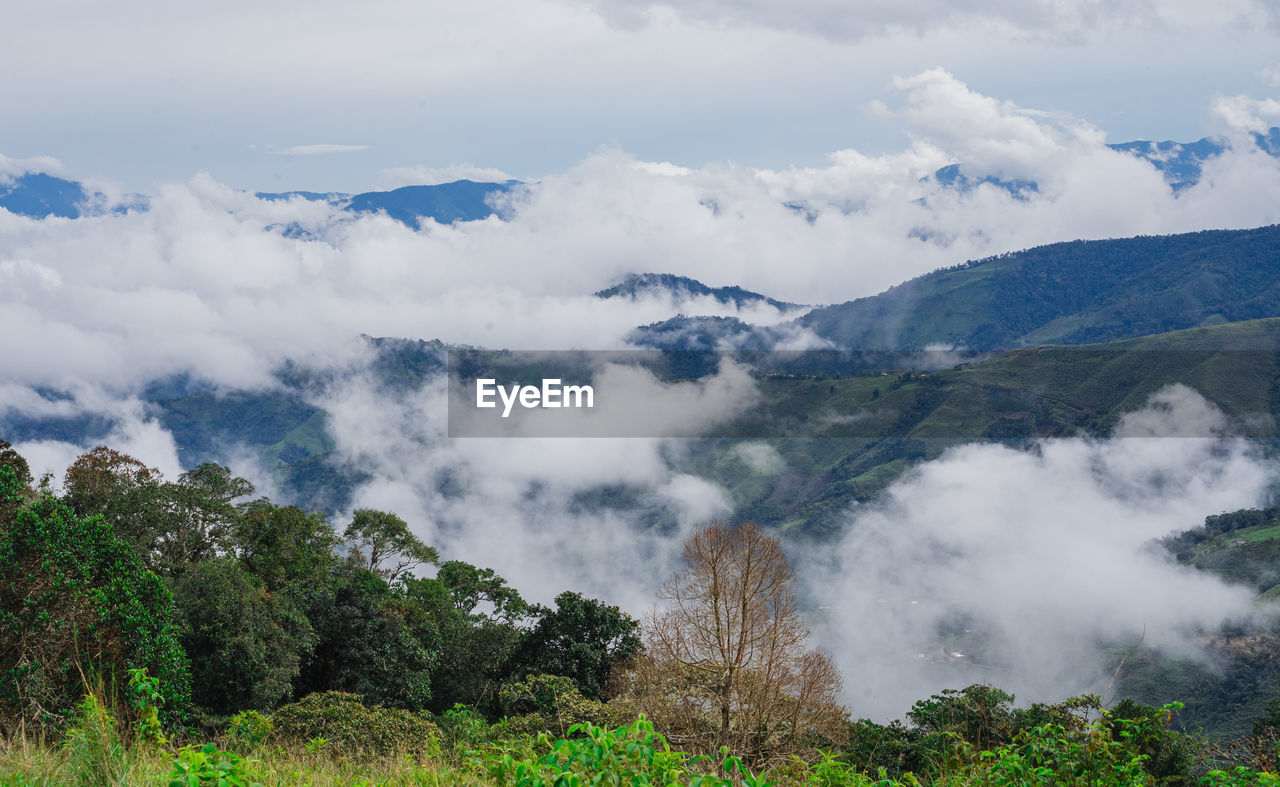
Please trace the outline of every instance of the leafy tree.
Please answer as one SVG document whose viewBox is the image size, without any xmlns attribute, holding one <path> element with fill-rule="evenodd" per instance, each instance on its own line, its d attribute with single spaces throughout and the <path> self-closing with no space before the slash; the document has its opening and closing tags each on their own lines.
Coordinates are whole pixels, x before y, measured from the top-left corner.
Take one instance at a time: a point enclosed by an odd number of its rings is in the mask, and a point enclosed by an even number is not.
<svg viewBox="0 0 1280 787">
<path fill-rule="evenodd" d="M 7 467 L 14 473 L 17 484 L 29 495 L 32 482 L 32 478 L 27 461 L 6 441 L 0 439 L 0 467 Z M 0 501 L 0 528 L 12 522 L 25 496 L 20 494 L 10 501 Z"/>
<path fill-rule="evenodd" d="M 191 662 L 193 703 L 210 713 L 224 716 L 246 709 L 269 711 L 292 696 L 292 682 L 298 676 L 302 660 L 310 655 L 316 639 L 310 623 L 285 594 L 268 594 L 257 579 L 233 560 L 224 558 L 199 562 L 173 581 L 176 612 L 181 623 L 180 641 Z"/>
<path fill-rule="evenodd" d="M 0 438 L 0 466 L 9 467 L 15 474 L 17 481 L 21 486 L 28 487 L 34 482 L 27 461 L 6 441 Z"/>
<path fill-rule="evenodd" d="M 366 570 L 344 566 L 336 572 L 325 591 L 314 596 L 309 607 L 309 616 L 318 638 L 315 649 L 298 682 L 298 694 L 320 691 L 343 691 L 358 694 L 370 703 L 412 709 L 424 708 L 431 699 L 431 672 L 437 662 L 435 629 L 414 624 L 414 610 L 380 577 Z"/>
<path fill-rule="evenodd" d="M 584 697 L 594 700 L 602 700 L 613 668 L 629 660 L 640 648 L 639 624 L 620 609 L 572 592 L 566 592 L 555 598 L 556 608 L 543 610 L 532 628 L 522 635 L 513 655 L 511 672 L 515 675 L 549 674 L 571 678 Z"/>
<path fill-rule="evenodd" d="M 104 446 L 99 446 L 77 458 L 65 473 L 63 484 L 66 502 L 82 517 L 100 514 L 122 539 L 134 545 L 141 557 L 151 565 L 159 536 L 165 527 L 168 511 L 161 494 L 163 479 L 159 469 L 148 467 L 137 459 Z"/>
<path fill-rule="evenodd" d="M 71 710 L 84 693 L 85 681 L 98 673 L 117 707 L 127 708 L 127 700 L 122 697 L 129 668 L 144 668 L 160 681 L 167 721 L 180 719 L 189 705 L 190 689 L 187 659 L 180 646 L 172 617 L 172 597 L 162 582 L 100 516 L 81 517 L 64 502 L 47 494 L 18 511 L 11 526 L 0 530 L 0 706 L 9 724 L 21 720 L 40 726 Z M 0 467 L 0 502 L 17 503 L 26 491 L 11 467 Z"/>
<path fill-rule="evenodd" d="M 409 578 L 404 583 L 403 595 L 407 604 L 427 615 L 438 635 L 440 644 L 439 657 L 432 673 L 432 711 L 441 713 L 459 703 L 479 709 L 490 715 L 496 715 L 499 689 L 509 676 L 512 653 L 523 635 L 521 623 L 540 611 L 529 604 L 494 571 L 458 561 L 449 561 L 440 565 L 435 578 Z"/>
<path fill-rule="evenodd" d="M 1120 740 L 1128 735 L 1128 741 L 1144 759 L 1144 769 L 1161 785 L 1189 785 L 1197 783 L 1193 773 L 1203 746 L 1192 737 L 1168 728 L 1175 711 L 1181 708 L 1181 704 L 1161 707 L 1148 706 L 1126 698 L 1104 713 L 1100 726 L 1110 732 L 1113 739 Z"/>
<path fill-rule="evenodd" d="M 359 509 L 354 512 L 352 521 L 344 531 L 343 537 L 352 547 L 350 558 L 353 563 L 382 576 L 389 582 L 394 582 L 400 574 L 426 563 L 434 564 L 438 562 L 439 555 L 436 549 L 425 544 L 410 532 L 407 524 L 396 514 L 367 509 Z"/>
<path fill-rule="evenodd" d="M 500 709 L 509 730 L 531 734 L 547 731 L 560 736 L 566 735 L 573 725 L 585 723 L 604 723 L 608 714 L 605 704 L 583 697 L 569 677 L 542 674 L 528 676 L 522 680 L 504 685 L 499 694 Z"/>
<path fill-rule="evenodd" d="M 158 538 L 159 562 L 171 572 L 179 572 L 189 565 L 208 558 L 230 554 L 233 546 L 232 536 L 240 520 L 241 513 L 233 501 L 251 495 L 255 489 L 247 480 L 232 475 L 228 468 L 212 463 L 203 463 L 193 470 L 182 474 L 176 484 L 164 484 L 161 488 L 163 500 L 169 511 L 169 516 Z"/>
<path fill-rule="evenodd" d="M 513 623 L 526 617 L 535 611 L 514 588 L 509 587 L 504 579 L 488 568 L 482 568 L 460 561 L 448 561 L 440 566 L 435 581 L 453 607 L 463 616 L 482 618 Z"/>
<path fill-rule="evenodd" d="M 236 552 L 242 564 L 265 584 L 268 592 L 274 593 L 289 585 L 306 592 L 324 586 L 339 562 L 333 551 L 339 540 L 322 514 L 308 514 L 294 506 L 278 506 L 264 499 L 248 504 L 233 536 Z"/>
<path fill-rule="evenodd" d="M 150 569 L 167 574 L 177 574 L 193 563 L 230 552 L 231 538 L 241 515 L 232 500 L 252 494 L 253 486 L 244 479 L 233 476 L 227 468 L 208 462 L 182 475 L 176 483 L 166 482 L 158 469 L 150 468 L 131 456 L 100 446 L 78 458 L 67 470 L 64 481 L 68 500 L 79 515 L 101 514 L 123 539 L 133 544 Z"/>
</svg>

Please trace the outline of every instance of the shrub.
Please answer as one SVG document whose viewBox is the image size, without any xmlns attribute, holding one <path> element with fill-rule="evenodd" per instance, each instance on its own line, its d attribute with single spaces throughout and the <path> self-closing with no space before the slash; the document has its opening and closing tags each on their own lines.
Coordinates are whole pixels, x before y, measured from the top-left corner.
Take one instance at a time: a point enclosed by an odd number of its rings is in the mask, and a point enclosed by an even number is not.
<svg viewBox="0 0 1280 787">
<path fill-rule="evenodd" d="M 263 787 L 258 774 L 250 767 L 251 763 L 235 754 L 217 749 L 211 742 L 203 745 L 188 746 L 180 749 L 169 776 L 168 787 Z"/>
<path fill-rule="evenodd" d="M 226 737 L 231 744 L 245 751 L 252 751 L 262 745 L 270 735 L 274 725 L 270 717 L 253 710 L 237 712 L 230 720 Z"/>
<path fill-rule="evenodd" d="M 521 681 L 504 685 L 500 691 L 499 702 L 503 713 L 508 719 L 510 730 L 519 733 L 536 733 L 546 731 L 563 736 L 571 726 L 587 722 L 602 725 L 606 719 L 606 707 L 603 703 L 587 699 L 578 691 L 572 678 L 552 675 L 532 675 Z"/>
<path fill-rule="evenodd" d="M 298 745 L 317 738 L 328 740 L 328 749 L 350 755 L 381 755 L 397 753 L 409 753 L 421 756 L 438 756 L 439 750 L 440 730 L 427 714 L 399 709 L 364 705 L 359 695 L 332 691 L 309 695 L 300 701 L 280 707 L 272 715 L 275 737 Z"/>
</svg>

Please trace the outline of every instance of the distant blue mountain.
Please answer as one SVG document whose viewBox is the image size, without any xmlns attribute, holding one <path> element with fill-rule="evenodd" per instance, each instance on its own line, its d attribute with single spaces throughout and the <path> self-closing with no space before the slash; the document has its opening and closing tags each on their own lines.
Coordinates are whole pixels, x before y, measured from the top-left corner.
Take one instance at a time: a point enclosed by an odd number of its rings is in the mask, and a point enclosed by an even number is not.
<svg viewBox="0 0 1280 787">
<path fill-rule="evenodd" d="M 1026 199 L 1028 194 L 1038 192 L 1038 185 L 1033 181 L 1017 179 L 1005 180 L 990 175 L 979 178 L 971 178 L 961 171 L 961 164 L 952 164 L 937 170 L 932 177 L 941 185 L 962 192 L 967 192 L 982 184 L 991 184 L 1003 189 L 1012 195 L 1021 199 Z"/>
<path fill-rule="evenodd" d="M 291 198 L 298 197 L 311 201 L 320 201 L 338 204 L 349 202 L 351 198 L 350 194 L 335 192 L 316 192 L 299 190 L 278 193 L 258 192 L 254 194 L 256 198 L 268 201 L 286 201 Z"/>
<path fill-rule="evenodd" d="M 254 194 L 260 199 L 275 201 L 298 197 L 314 201 L 322 201 L 342 206 L 343 210 L 353 213 L 372 213 L 381 212 L 411 228 L 416 228 L 420 219 L 429 218 L 444 224 L 488 218 L 497 213 L 487 200 L 490 196 L 508 191 L 521 181 L 511 180 L 501 183 L 489 183 L 461 180 L 444 184 L 404 187 L 389 191 L 375 191 L 351 195 L 334 192 L 295 191 L 276 193 L 261 192 Z"/>
<path fill-rule="evenodd" d="M 504 193 L 520 182 L 513 180 L 502 183 L 479 183 L 468 180 L 461 180 L 450 183 L 426 186 L 409 186 L 385 192 L 371 192 L 355 195 L 345 209 L 354 212 L 384 212 L 391 218 L 415 228 L 420 219 L 429 217 L 443 224 L 487 218 L 497 213 L 487 200 L 491 195 Z"/>
<path fill-rule="evenodd" d="M 632 299 L 645 294 L 658 293 L 691 296 L 711 296 L 721 303 L 734 305 L 740 308 L 750 304 L 765 303 L 781 311 L 798 308 L 797 304 L 780 301 L 735 285 L 715 288 L 710 287 L 695 279 L 671 274 L 646 273 L 636 274 L 629 274 L 621 283 L 594 293 L 597 298 L 613 298 L 622 297 Z"/>
<path fill-rule="evenodd" d="M 29 173 L 15 178 L 7 184 L 0 182 L 0 207 L 15 214 L 35 218 L 54 216 L 69 218 L 79 218 L 88 204 L 90 196 L 80 183 L 41 173 Z"/>
<path fill-rule="evenodd" d="M 1203 138 L 1191 143 L 1140 140 L 1107 145 L 1110 149 L 1131 155 L 1149 162 L 1158 170 L 1175 193 L 1196 184 L 1199 180 L 1203 165 L 1206 161 L 1223 153 L 1227 147 L 1221 139 Z M 967 192 L 982 184 L 994 185 L 1019 198 L 1026 198 L 1028 194 L 1038 191 L 1038 185 L 1032 181 L 1016 179 L 1004 179 L 993 176 L 973 177 L 965 173 L 963 163 L 946 166 L 936 171 L 932 176 L 940 185 L 962 192 Z M 1269 155 L 1280 158 L 1280 127 L 1273 127 L 1266 134 L 1252 133 L 1255 144 Z"/>
<path fill-rule="evenodd" d="M 1107 145 L 1113 150 L 1130 154 L 1147 161 L 1158 169 L 1176 193 L 1198 182 L 1203 162 L 1225 151 L 1225 145 L 1220 141 L 1208 138 L 1203 138 L 1195 142 L 1182 144 L 1170 141 L 1136 141 Z M 1265 144 L 1267 138 L 1255 133 L 1255 139 L 1263 149 L 1275 155 Z M 1272 129 L 1272 134 L 1280 134 L 1280 129 Z"/>
<path fill-rule="evenodd" d="M 0 207 L 12 213 L 33 218 L 45 218 L 51 216 L 67 218 L 78 218 L 88 215 L 99 215 L 107 211 L 107 198 L 102 193 L 87 191 L 81 183 L 42 173 L 27 173 L 6 183 L 0 181 Z M 129 194 L 121 201 L 110 206 L 110 213 L 123 213 L 129 210 L 145 210 L 148 205 L 148 197 L 138 194 Z"/>
</svg>

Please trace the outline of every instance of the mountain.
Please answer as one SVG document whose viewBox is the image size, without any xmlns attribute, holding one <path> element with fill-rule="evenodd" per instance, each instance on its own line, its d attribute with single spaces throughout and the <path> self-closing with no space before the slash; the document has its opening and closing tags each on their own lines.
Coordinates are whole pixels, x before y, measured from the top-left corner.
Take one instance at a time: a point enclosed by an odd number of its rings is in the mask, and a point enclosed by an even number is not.
<svg viewBox="0 0 1280 787">
<path fill-rule="evenodd" d="M 388 191 L 373 191 L 352 195 L 336 192 L 295 191 L 274 193 L 270 192 L 259 192 L 254 195 L 260 199 L 275 201 L 297 197 L 314 201 L 322 201 L 342 206 L 343 210 L 354 214 L 383 212 L 391 218 L 414 229 L 422 218 L 431 218 L 443 224 L 483 219 L 497 214 L 488 199 L 493 195 L 504 193 L 521 182 L 512 180 L 501 183 L 480 183 L 467 180 L 460 180 L 451 183 L 404 187 Z"/>
<path fill-rule="evenodd" d="M 1002 255 L 932 272 L 873 296 L 810 311 L 797 322 L 840 347 L 861 350 L 923 349 L 935 344 L 983 350 L 1052 343 L 1079 344 L 1280 315 L 1280 225 L 1249 230 L 1208 231 L 1178 235 L 1059 243 Z"/>
<path fill-rule="evenodd" d="M 351 194 L 339 192 L 316 192 L 301 190 L 292 191 L 275 193 L 269 192 L 256 192 L 254 196 L 259 199 L 270 201 L 286 201 L 292 198 L 299 198 L 310 201 L 318 201 L 344 205 L 350 202 Z"/>
<path fill-rule="evenodd" d="M 852 501 L 869 501 L 916 461 L 934 458 L 956 444 L 980 441 L 1026 442 L 1039 437 L 1110 434 L 1123 414 L 1144 407 L 1151 395 L 1176 382 L 1192 388 L 1222 410 L 1235 431 L 1268 441 L 1280 436 L 1275 420 L 1280 413 L 1280 318 L 1209 327 L 1086 346 L 1048 346 L 1019 349 L 939 371 L 879 371 L 831 379 L 818 375 L 761 375 L 757 381 L 761 403 L 714 433 L 720 438 L 691 444 L 689 466 L 683 469 L 726 487 L 735 505 L 735 516 L 766 522 L 801 535 L 817 536 L 834 529 Z M 726 459 L 735 440 L 766 440 L 783 459 L 776 476 L 756 474 Z"/>
<path fill-rule="evenodd" d="M 1194 185 L 1199 181 L 1203 165 L 1209 160 L 1223 153 L 1228 147 L 1224 139 L 1206 137 L 1194 142 L 1182 143 L 1167 140 L 1159 141 L 1138 140 L 1106 145 L 1110 149 L 1137 157 L 1151 164 L 1158 170 L 1175 193 Z M 1025 198 L 1031 193 L 1038 191 L 1038 185 L 1033 181 L 1017 179 L 1004 179 L 993 175 L 973 176 L 966 172 L 964 163 L 955 163 L 937 170 L 932 177 L 942 186 L 965 193 L 982 184 L 994 185 L 1019 198 Z M 1273 127 L 1265 133 L 1253 132 L 1250 137 L 1260 150 L 1272 156 L 1280 157 L 1280 127 Z"/>
<path fill-rule="evenodd" d="M 0 207 L 15 214 L 35 218 L 53 216 L 78 219 L 91 198 L 80 183 L 41 173 L 29 173 L 17 177 L 6 184 L 0 181 Z"/>
<path fill-rule="evenodd" d="M 737 286 L 726 286 L 713 288 L 693 278 L 671 274 L 651 273 L 627 274 L 623 281 L 618 284 L 594 293 L 597 298 L 625 298 L 632 299 L 657 294 L 668 294 L 678 297 L 690 297 L 709 296 L 721 303 L 741 308 L 762 303 L 782 311 L 800 308 L 797 304 L 777 300 Z"/>
</svg>

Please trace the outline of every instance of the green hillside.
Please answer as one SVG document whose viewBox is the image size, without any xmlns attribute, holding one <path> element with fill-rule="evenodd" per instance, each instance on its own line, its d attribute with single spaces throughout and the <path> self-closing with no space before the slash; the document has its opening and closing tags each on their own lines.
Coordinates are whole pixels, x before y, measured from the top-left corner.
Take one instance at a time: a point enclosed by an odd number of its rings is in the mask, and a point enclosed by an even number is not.
<svg viewBox="0 0 1280 787">
<path fill-rule="evenodd" d="M 1280 411 L 1280 319 L 1266 319 L 1094 345 L 1038 347 L 1012 351 L 981 362 L 934 372 L 900 371 L 839 378 L 763 376 L 758 381 L 764 395 L 756 408 L 722 429 L 718 439 L 699 443 L 687 469 L 728 487 L 740 515 L 811 535 L 826 533 L 850 502 L 870 499 L 916 461 L 935 457 L 951 446 L 980 439 L 1019 443 L 1037 437 L 1110 434 L 1123 414 L 1142 408 L 1153 394 L 1176 382 L 1189 386 L 1219 407 L 1227 417 L 1231 433 L 1267 438 L 1276 436 L 1274 414 Z M 776 474 L 755 473 L 732 451 L 735 442 L 764 439 L 784 460 Z"/>
<path fill-rule="evenodd" d="M 1080 344 L 1280 315 L 1280 225 L 1248 230 L 1208 231 L 1178 235 L 1060 243 L 1007 254 L 929 273 L 874 296 L 813 310 L 799 322 L 842 347 L 856 349 L 919 349 L 938 343 L 974 349 L 1006 348 L 1047 343 Z"/>
</svg>

